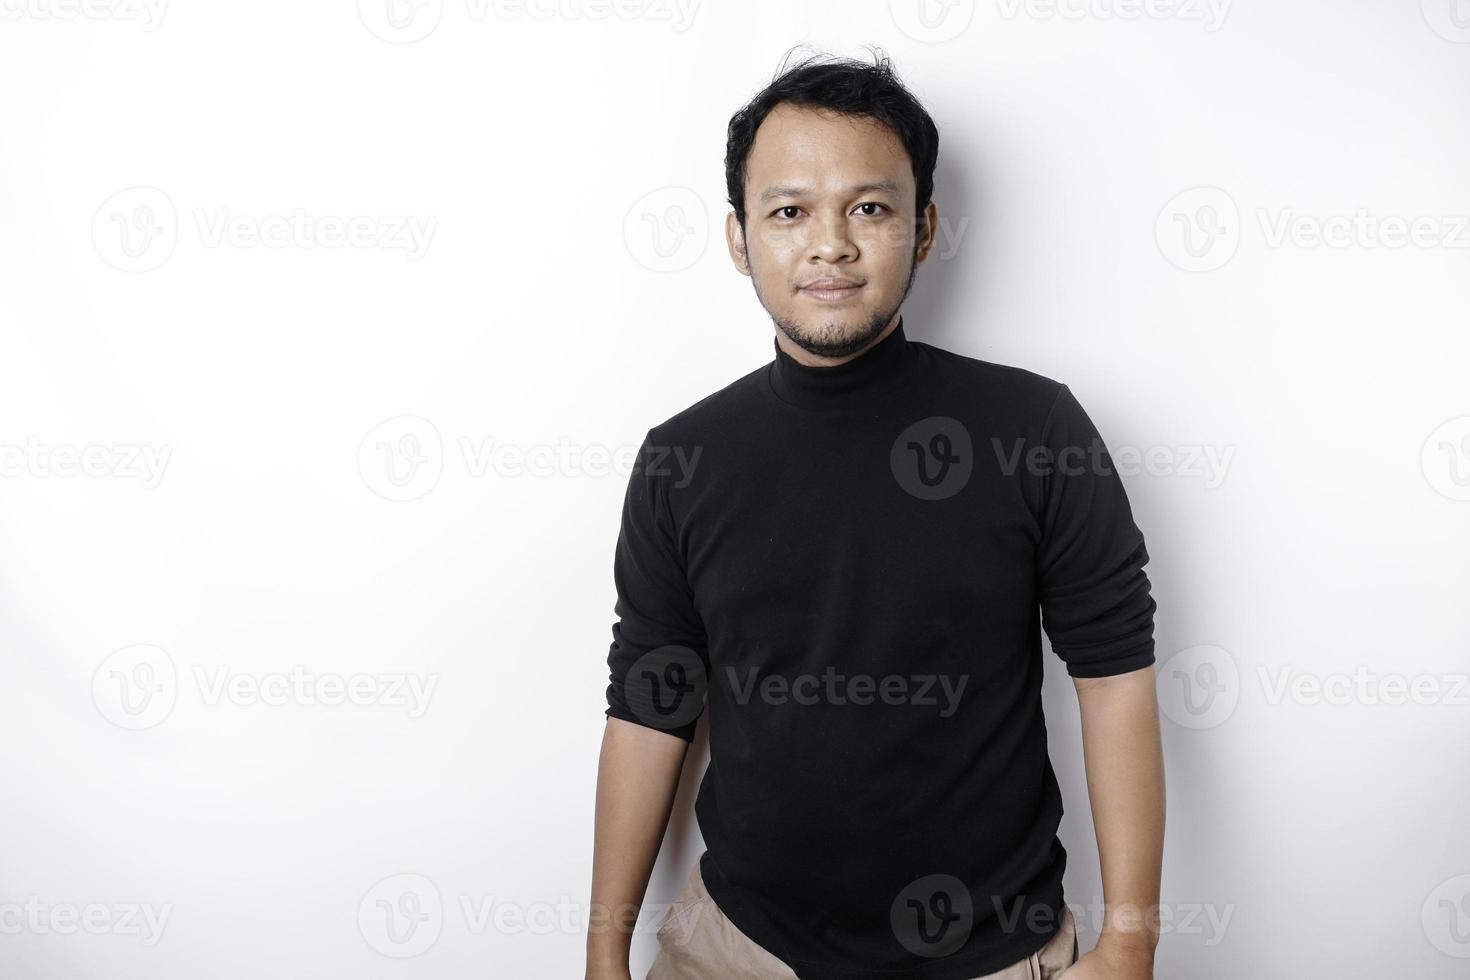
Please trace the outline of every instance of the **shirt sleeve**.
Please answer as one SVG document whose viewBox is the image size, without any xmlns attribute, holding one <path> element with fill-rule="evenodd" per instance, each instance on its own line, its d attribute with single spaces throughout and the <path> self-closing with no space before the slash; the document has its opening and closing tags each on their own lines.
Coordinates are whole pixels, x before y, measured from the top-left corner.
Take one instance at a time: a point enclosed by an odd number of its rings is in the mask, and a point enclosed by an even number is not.
<svg viewBox="0 0 1470 980">
<path fill-rule="evenodd" d="M 613 640 L 608 655 L 607 716 L 667 732 L 686 741 L 692 741 L 698 717 L 703 713 L 709 668 L 707 635 L 697 611 L 678 543 L 667 495 L 673 457 L 670 446 L 659 446 L 651 429 L 641 445 L 626 489 L 613 565 L 616 594 Z"/>
<path fill-rule="evenodd" d="M 1042 620 L 1053 649 L 1073 677 L 1103 677 L 1132 671 L 1154 664 L 1153 618 L 1156 606 L 1144 568 L 1149 559 L 1143 535 L 1134 522 L 1122 481 L 1095 426 L 1065 384 L 1061 386 L 1042 431 L 1042 519 L 1037 569 Z"/>
</svg>

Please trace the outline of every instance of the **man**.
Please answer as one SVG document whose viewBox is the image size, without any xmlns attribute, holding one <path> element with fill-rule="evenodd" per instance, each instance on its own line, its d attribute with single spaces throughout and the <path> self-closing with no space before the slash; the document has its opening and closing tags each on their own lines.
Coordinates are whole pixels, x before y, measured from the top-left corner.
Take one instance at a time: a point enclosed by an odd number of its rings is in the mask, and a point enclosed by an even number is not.
<svg viewBox="0 0 1470 980">
<path fill-rule="evenodd" d="M 933 122 L 880 56 L 875 64 L 814 58 L 787 70 L 730 121 L 727 160 L 729 253 L 775 324 L 773 360 L 649 430 L 627 489 L 613 571 L 618 595 L 599 776 L 587 978 L 629 978 L 630 921 L 644 897 L 698 715 L 707 712 L 710 760 L 695 807 L 707 849 L 659 929 L 660 952 L 648 979 L 969 980 L 976 977 L 1150 980 L 1155 946 L 1164 815 L 1162 760 L 1154 695 L 1153 613 L 1143 539 L 1099 434 L 1067 386 L 1025 370 L 958 355 L 907 337 L 899 310 L 935 239 L 938 211 L 931 199 L 938 138 Z M 1102 866 L 1105 914 L 1097 947 L 1078 960 L 1075 921 L 1063 897 L 1062 801 L 1048 755 L 1040 698 L 1042 626 L 1075 683 L 1081 711 L 1086 771 Z"/>
</svg>

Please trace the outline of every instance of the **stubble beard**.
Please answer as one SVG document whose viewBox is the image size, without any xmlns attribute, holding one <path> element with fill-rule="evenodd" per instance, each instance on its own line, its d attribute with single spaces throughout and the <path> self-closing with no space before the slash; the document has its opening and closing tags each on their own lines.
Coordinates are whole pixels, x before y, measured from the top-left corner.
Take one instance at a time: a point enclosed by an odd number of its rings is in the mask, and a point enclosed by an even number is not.
<svg viewBox="0 0 1470 980">
<path fill-rule="evenodd" d="M 851 355 L 869 346 L 895 316 L 908 296 L 916 277 L 917 263 L 915 255 L 911 260 L 907 282 L 900 297 L 890 308 L 877 311 L 857 329 L 849 332 L 830 319 L 811 332 L 793 320 L 771 313 L 774 326 L 796 345 L 814 356 L 833 358 Z M 762 301 L 769 314 L 769 307 Z"/>
</svg>

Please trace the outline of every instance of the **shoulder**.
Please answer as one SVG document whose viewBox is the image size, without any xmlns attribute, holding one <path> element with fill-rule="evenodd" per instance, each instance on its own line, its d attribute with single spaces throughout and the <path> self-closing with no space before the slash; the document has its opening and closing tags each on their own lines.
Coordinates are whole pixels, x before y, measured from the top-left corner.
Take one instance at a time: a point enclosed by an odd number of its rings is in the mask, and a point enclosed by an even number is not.
<svg viewBox="0 0 1470 980">
<path fill-rule="evenodd" d="M 744 421 L 748 422 L 762 397 L 761 386 L 767 384 L 766 376 L 769 366 L 767 362 L 652 425 L 648 431 L 648 440 L 666 446 L 686 443 L 692 440 L 704 440 Z"/>
<path fill-rule="evenodd" d="M 965 355 L 923 342 L 914 341 L 930 361 L 937 383 L 961 392 L 987 409 L 1022 420 L 1042 422 L 1049 416 L 1067 388 L 1065 383 L 1027 368 Z"/>
</svg>

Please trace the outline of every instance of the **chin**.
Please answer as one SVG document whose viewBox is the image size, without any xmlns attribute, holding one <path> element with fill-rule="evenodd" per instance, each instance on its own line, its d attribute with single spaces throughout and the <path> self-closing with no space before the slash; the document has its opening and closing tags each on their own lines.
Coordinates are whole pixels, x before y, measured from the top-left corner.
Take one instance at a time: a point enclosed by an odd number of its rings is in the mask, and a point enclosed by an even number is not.
<svg viewBox="0 0 1470 980">
<path fill-rule="evenodd" d="M 785 330 L 793 340 L 811 353 L 826 356 L 842 356 L 851 352 L 855 345 L 860 349 L 884 326 L 883 322 L 874 327 L 877 311 L 868 307 L 853 306 L 820 311 L 804 310 L 784 318 Z"/>
</svg>

